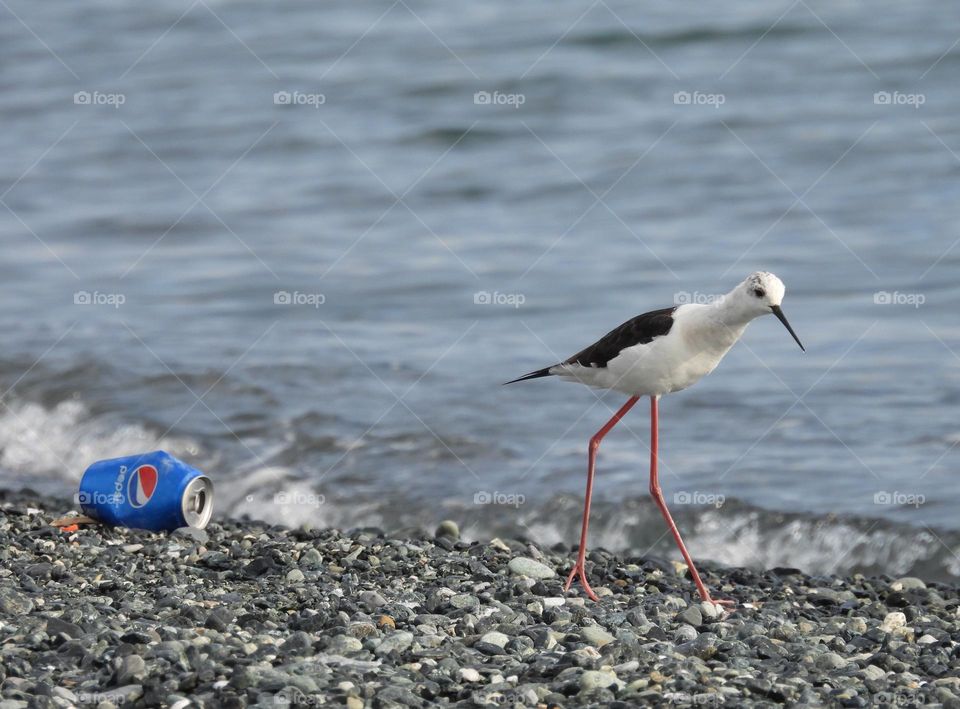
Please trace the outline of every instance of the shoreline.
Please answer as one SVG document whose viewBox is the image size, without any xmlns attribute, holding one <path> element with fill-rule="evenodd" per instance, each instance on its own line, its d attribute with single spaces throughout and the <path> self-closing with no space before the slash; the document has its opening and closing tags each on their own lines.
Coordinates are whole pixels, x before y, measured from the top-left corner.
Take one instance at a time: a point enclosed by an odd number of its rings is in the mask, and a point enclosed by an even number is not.
<svg viewBox="0 0 960 709">
<path fill-rule="evenodd" d="M 455 524 L 443 523 L 434 535 L 386 536 L 378 530 L 288 529 L 256 522 L 222 520 L 203 530 L 157 533 L 97 526 L 66 533 L 48 525 L 70 507 L 68 502 L 27 492 L 0 492 L 0 707 L 139 706 L 314 706 L 383 707 L 448 705 L 517 707 L 651 704 L 741 706 L 772 703 L 851 706 L 960 705 L 960 586 L 916 579 L 812 577 L 791 569 L 760 571 L 697 564 L 715 596 L 738 601 L 736 612 L 725 616 L 698 601 L 691 581 L 677 564 L 653 558 L 620 557 L 595 548 L 588 556 L 588 573 L 601 602 L 592 604 L 575 587 L 564 595 L 561 574 L 572 562 L 570 550 L 546 549 L 525 541 L 461 542 Z"/>
</svg>

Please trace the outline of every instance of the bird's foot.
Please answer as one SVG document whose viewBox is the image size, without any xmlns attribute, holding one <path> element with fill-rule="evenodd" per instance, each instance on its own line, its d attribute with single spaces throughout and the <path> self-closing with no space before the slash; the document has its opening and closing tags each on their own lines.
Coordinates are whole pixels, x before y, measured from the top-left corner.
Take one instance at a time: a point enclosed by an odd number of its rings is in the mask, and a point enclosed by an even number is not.
<svg viewBox="0 0 960 709">
<path fill-rule="evenodd" d="M 594 601 L 599 601 L 598 597 L 591 587 L 587 579 L 583 561 L 578 561 L 574 566 L 569 575 L 564 586 L 564 592 L 569 591 L 574 579 L 579 578 L 580 583 L 588 597 Z"/>
<path fill-rule="evenodd" d="M 702 600 L 707 603 L 720 606 L 724 609 L 724 612 L 729 613 L 737 606 L 736 601 L 729 599 L 713 599 L 708 593 Z"/>
</svg>

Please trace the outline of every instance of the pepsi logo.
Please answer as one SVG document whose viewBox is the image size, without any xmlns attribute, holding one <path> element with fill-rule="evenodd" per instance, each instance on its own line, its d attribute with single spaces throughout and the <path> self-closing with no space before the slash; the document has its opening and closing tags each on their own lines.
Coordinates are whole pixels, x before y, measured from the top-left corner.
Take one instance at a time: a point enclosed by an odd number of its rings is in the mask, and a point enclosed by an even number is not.
<svg viewBox="0 0 960 709">
<path fill-rule="evenodd" d="M 135 508 L 143 507 L 152 497 L 157 488 L 158 478 L 158 471 L 154 466 L 145 464 L 140 466 L 134 470 L 127 483 L 128 498 L 130 505 Z"/>
</svg>

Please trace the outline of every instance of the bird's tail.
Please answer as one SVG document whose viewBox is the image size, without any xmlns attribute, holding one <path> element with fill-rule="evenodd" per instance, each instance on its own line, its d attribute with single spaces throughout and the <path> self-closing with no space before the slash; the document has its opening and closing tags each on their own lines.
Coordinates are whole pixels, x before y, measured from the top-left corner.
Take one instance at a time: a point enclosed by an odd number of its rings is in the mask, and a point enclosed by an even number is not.
<svg viewBox="0 0 960 709">
<path fill-rule="evenodd" d="M 551 376 L 550 370 L 556 365 L 552 365 L 542 369 L 531 372 L 513 380 L 502 383 L 505 385 L 527 380 L 549 376 Z"/>
</svg>

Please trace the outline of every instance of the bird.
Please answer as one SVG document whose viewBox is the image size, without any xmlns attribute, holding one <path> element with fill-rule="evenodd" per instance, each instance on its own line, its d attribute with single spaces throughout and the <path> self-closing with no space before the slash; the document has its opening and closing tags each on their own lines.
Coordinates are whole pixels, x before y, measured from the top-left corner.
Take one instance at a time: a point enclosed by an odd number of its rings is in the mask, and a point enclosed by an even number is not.
<svg viewBox="0 0 960 709">
<path fill-rule="evenodd" d="M 617 391 L 630 397 L 589 441 L 586 491 L 577 560 L 565 583 L 565 593 L 577 578 L 587 596 L 597 602 L 598 597 L 588 582 L 585 566 L 589 519 L 597 455 L 601 441 L 643 396 L 650 399 L 650 446 L 649 491 L 678 547 L 702 601 L 731 607 L 736 603 L 726 599 L 714 600 L 701 578 L 664 500 L 658 477 L 659 405 L 660 397 L 688 388 L 713 371 L 755 318 L 771 314 L 779 320 L 804 352 L 804 347 L 781 308 L 786 288 L 780 278 L 769 272 L 759 271 L 751 274 L 728 293 L 705 303 L 686 303 L 641 314 L 621 324 L 592 344 L 563 361 L 528 373 L 503 384 L 512 384 L 551 376 L 596 388 Z"/>
</svg>

